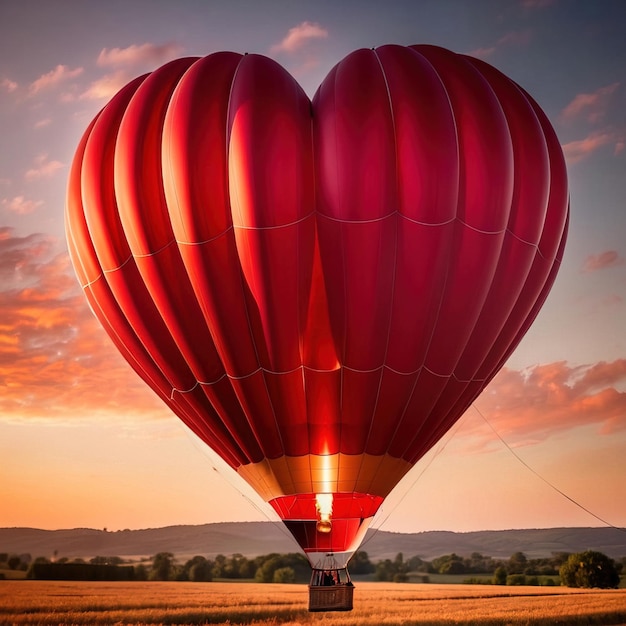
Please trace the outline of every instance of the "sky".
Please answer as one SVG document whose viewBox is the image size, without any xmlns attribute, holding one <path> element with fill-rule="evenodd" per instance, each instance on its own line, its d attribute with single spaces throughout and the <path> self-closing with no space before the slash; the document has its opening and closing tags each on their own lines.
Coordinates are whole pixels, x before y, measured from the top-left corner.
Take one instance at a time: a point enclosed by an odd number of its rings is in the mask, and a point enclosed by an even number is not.
<svg viewBox="0 0 626 626">
<path fill-rule="evenodd" d="M 466 0 L 360 1 L 127 0 L 121 1 L 0 0 L 0 503 L 0 527 L 132 529 L 215 522 L 268 519 L 266 509 L 257 502 L 131 371 L 91 314 L 70 265 L 64 235 L 64 208 L 67 177 L 75 148 L 89 121 L 126 82 L 175 58 L 227 50 L 265 54 L 280 62 L 311 96 L 330 69 L 352 50 L 388 44 L 430 43 L 484 59 L 518 82 L 536 99 L 554 125 L 566 157 L 571 193 L 571 227 L 561 271 L 540 316 L 500 373 L 439 444 L 417 464 L 384 505 L 376 524 L 384 530 L 404 532 L 626 525 L 626 3 L 621 0 Z"/>
</svg>

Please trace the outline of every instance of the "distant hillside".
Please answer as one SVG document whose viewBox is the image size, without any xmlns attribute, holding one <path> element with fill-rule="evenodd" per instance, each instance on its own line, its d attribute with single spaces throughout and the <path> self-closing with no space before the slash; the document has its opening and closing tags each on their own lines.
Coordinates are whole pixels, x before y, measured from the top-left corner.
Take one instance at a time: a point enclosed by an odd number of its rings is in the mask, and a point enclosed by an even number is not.
<svg viewBox="0 0 626 626">
<path fill-rule="evenodd" d="M 90 558 L 94 556 L 118 556 L 124 558 L 150 557 L 159 552 L 172 552 L 180 558 L 202 555 L 211 558 L 218 554 L 229 555 L 239 553 L 249 557 L 275 552 L 282 553 L 299 551 L 298 547 L 281 525 L 268 522 L 246 522 L 242 523 L 220 523 L 192 526 L 173 526 L 164 528 L 110 532 L 92 529 L 47 530 L 27 528 L 0 528 L 0 552 L 5 552 L 49 557 Z M 433 531 L 409 534 L 380 531 L 370 532 L 362 547 L 373 561 L 394 557 L 400 551 L 406 558 L 417 555 L 427 560 L 453 552 L 462 556 L 468 556 L 475 552 L 496 558 L 507 558 L 518 551 L 530 558 L 550 556 L 552 552 L 575 552 L 591 549 L 602 552 L 613 558 L 626 557 L 626 529 L 598 528 L 555 528 L 457 533 L 444 531 Z"/>
</svg>

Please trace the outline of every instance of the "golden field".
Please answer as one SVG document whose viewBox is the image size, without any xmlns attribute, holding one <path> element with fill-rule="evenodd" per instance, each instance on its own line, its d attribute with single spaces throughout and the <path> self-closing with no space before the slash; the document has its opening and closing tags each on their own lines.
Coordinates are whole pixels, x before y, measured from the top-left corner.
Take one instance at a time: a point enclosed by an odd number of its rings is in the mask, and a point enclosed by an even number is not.
<svg viewBox="0 0 626 626">
<path fill-rule="evenodd" d="M 153 624 L 191 624 L 277 626 L 299 626 L 321 624 L 328 626 L 388 626 L 474 624 L 481 625 L 626 624 L 626 589 L 610 590 L 580 590 L 557 587 L 507 587 L 468 585 L 357 583 L 354 594 L 354 611 L 341 613 L 308 613 L 308 590 L 306 585 L 258 584 L 249 583 L 114 582 L 0 581 L 0 624 L 32 625 Z"/>
</svg>

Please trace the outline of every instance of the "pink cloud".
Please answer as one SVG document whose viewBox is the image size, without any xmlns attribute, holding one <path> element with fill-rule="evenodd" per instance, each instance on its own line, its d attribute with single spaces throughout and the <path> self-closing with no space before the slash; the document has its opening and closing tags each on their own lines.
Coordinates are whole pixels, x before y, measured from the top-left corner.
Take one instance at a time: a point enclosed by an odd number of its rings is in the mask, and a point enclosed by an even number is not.
<svg viewBox="0 0 626 626">
<path fill-rule="evenodd" d="M 598 89 L 592 93 L 582 93 L 577 95 L 564 109 L 561 115 L 564 121 L 571 121 L 583 117 L 589 122 L 593 124 L 597 123 L 603 119 L 611 102 L 613 95 L 620 86 L 620 83 L 615 83 Z"/>
<path fill-rule="evenodd" d="M 43 118 L 34 124 L 34 128 L 37 129 L 45 127 L 51 124 L 52 121 L 51 118 Z"/>
<path fill-rule="evenodd" d="M 25 176 L 26 180 L 33 180 L 43 178 L 48 178 L 54 175 L 54 173 L 63 167 L 63 164 L 59 161 L 53 160 L 49 160 L 47 154 L 42 154 L 37 157 L 33 167 L 26 171 Z"/>
<path fill-rule="evenodd" d="M 626 261 L 614 250 L 609 250 L 595 255 L 591 255 L 586 258 L 582 268 L 580 272 L 588 273 L 612 267 L 623 265 Z"/>
<path fill-rule="evenodd" d="M 614 154 L 618 155 L 621 151 L 620 146 L 623 146 L 623 139 L 611 131 L 599 131 L 593 132 L 583 139 L 566 143 L 562 146 L 564 154 L 568 162 L 573 164 L 581 161 L 605 146 L 614 144 Z"/>
<path fill-rule="evenodd" d="M 17 90 L 18 86 L 16 82 L 6 78 L 0 82 L 0 85 L 6 92 L 11 93 Z"/>
<path fill-rule="evenodd" d="M 291 53 L 301 48 L 306 43 L 312 39 L 316 39 L 327 38 L 329 34 L 327 29 L 323 28 L 319 23 L 313 22 L 305 21 L 290 29 L 285 37 L 279 43 L 272 46 L 271 53 L 284 52 Z"/>
<path fill-rule="evenodd" d="M 54 69 L 35 80 L 29 87 L 29 92 L 31 96 L 43 90 L 57 86 L 62 83 L 78 76 L 83 73 L 83 68 L 79 67 L 74 69 L 70 69 L 65 65 L 57 65 Z"/>
<path fill-rule="evenodd" d="M 22 194 L 9 199 L 7 198 L 3 199 L 1 203 L 4 208 L 13 213 L 20 215 L 24 215 L 32 213 L 44 203 L 42 201 L 28 200 Z"/>
<path fill-rule="evenodd" d="M 145 43 L 140 45 L 133 45 L 123 48 L 102 49 L 97 60 L 97 64 L 104 67 L 117 66 L 133 66 L 141 64 L 160 64 L 173 58 L 181 52 L 181 48 L 177 44 L 169 43 L 158 45 L 149 43 Z"/>
<path fill-rule="evenodd" d="M 504 368 L 491 383 L 488 393 L 484 393 L 476 402 L 477 407 L 508 443 L 514 444 L 523 441 L 539 441 L 563 431 L 587 425 L 597 425 L 599 433 L 604 434 L 626 429 L 626 393 L 618 390 L 626 383 L 626 358 L 608 363 L 602 362 L 582 367 L 569 367 L 564 361 L 538 366 L 524 372 Z"/>
</svg>

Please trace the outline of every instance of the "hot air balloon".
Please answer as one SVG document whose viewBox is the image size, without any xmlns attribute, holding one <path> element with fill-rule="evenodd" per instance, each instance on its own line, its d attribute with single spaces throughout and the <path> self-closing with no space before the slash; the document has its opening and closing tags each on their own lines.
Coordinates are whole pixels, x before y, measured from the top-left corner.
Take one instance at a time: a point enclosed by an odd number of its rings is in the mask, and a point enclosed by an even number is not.
<svg viewBox="0 0 626 626">
<path fill-rule="evenodd" d="M 533 322 L 552 285 L 561 262 L 568 224 L 567 176 L 560 144 L 545 114 L 522 88 L 487 63 L 434 46 L 386 46 L 352 52 L 333 68 L 310 100 L 293 77 L 276 62 L 261 55 L 226 52 L 175 60 L 129 83 L 96 115 L 77 148 L 69 179 L 66 215 L 67 240 L 73 265 L 91 308 L 122 355 L 174 413 L 273 507 L 314 565 L 329 554 L 342 571 L 386 496 L 423 455 L 449 430 L 500 369 Z"/>
</svg>

